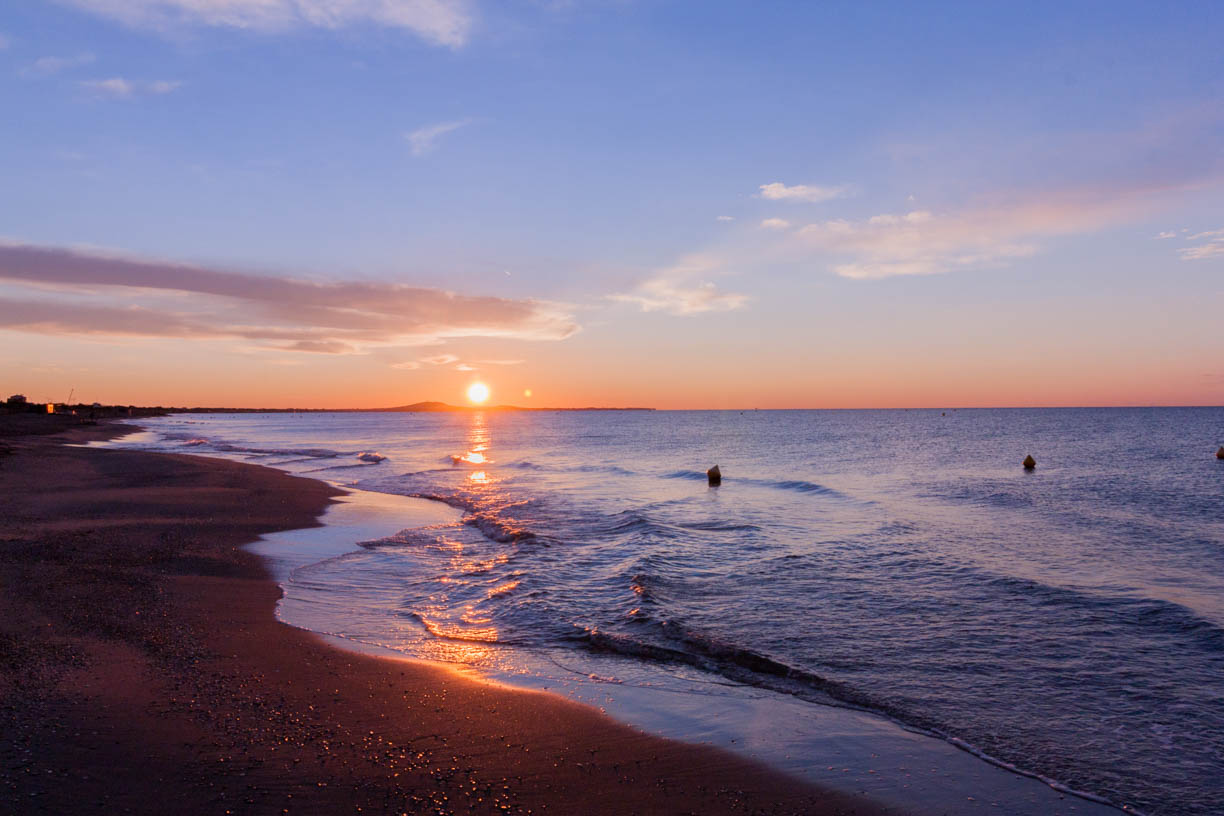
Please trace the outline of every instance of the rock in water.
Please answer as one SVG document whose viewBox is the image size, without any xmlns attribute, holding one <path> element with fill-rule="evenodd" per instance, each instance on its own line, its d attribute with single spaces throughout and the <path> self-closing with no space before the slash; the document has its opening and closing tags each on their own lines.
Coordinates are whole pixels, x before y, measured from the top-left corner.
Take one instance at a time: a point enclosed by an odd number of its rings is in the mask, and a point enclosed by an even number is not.
<svg viewBox="0 0 1224 816">
<path fill-rule="evenodd" d="M 1219 459 L 1224 460 L 1224 446 L 1221 446 L 1216 453 L 1216 458 Z"/>
<path fill-rule="evenodd" d="M 1030 470 L 1035 469 L 1037 463 L 1035 459 L 1031 455 L 1027 455 L 1023 461 L 1023 466 L 1026 470 Z"/>
<path fill-rule="evenodd" d="M 715 465 L 707 471 L 708 482 L 712 486 L 720 485 L 722 476 L 719 466 Z"/>
</svg>

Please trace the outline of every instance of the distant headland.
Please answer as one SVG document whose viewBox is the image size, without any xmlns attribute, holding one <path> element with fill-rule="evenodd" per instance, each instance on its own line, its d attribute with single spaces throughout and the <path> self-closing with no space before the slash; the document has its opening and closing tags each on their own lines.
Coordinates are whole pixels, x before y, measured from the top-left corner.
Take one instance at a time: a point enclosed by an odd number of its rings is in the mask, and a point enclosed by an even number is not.
<svg viewBox="0 0 1224 816">
<path fill-rule="evenodd" d="M 657 409 L 645 407 L 600 407 L 596 406 L 571 408 L 529 407 L 507 405 L 485 406 L 459 406 L 437 401 L 427 401 L 392 407 L 368 408 L 270 408 L 208 407 L 107 405 L 99 403 L 59 403 L 30 400 L 19 393 L 0 403 L 0 414 L 37 413 L 64 414 L 94 418 L 121 416 L 152 416 L 176 413 L 314 413 L 337 412 L 370 413 L 386 412 L 425 413 L 458 412 L 543 412 L 574 411 L 653 411 Z"/>
<path fill-rule="evenodd" d="M 430 401 L 395 407 L 371 409 L 355 409 L 360 411 L 377 412 L 469 412 L 494 411 L 652 411 L 657 409 L 644 407 L 598 407 L 594 406 L 574 408 L 541 408 L 507 405 L 485 406 L 458 406 L 436 401 Z"/>
</svg>

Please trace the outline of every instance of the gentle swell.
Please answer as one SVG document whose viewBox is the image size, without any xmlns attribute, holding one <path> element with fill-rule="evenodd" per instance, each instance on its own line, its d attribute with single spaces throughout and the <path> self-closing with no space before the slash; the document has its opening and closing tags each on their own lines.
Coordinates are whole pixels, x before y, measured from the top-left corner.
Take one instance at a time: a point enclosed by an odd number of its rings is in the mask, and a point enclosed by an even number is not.
<svg viewBox="0 0 1224 816">
<path fill-rule="evenodd" d="M 804 493 L 834 496 L 843 496 L 839 492 L 819 484 L 802 480 L 771 480 L 741 477 L 724 476 L 723 483 L 728 485 L 738 483 L 761 487 Z M 663 478 L 672 479 L 680 479 L 706 482 L 708 477 L 706 473 L 697 471 L 685 470 L 678 470 L 663 474 Z"/>
</svg>

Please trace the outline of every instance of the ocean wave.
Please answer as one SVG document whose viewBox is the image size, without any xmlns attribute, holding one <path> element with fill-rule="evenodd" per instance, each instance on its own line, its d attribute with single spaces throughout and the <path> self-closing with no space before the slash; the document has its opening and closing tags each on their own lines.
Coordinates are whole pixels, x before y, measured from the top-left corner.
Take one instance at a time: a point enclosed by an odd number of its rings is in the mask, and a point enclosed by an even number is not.
<svg viewBox="0 0 1224 816">
<path fill-rule="evenodd" d="M 371 467 L 371 463 L 366 463 L 338 465 L 334 465 L 311 469 L 300 472 L 307 473 L 318 473 L 338 470 L 359 469 L 365 469 Z M 313 460 L 304 460 L 308 462 Z"/>
<path fill-rule="evenodd" d="M 724 478 L 723 484 L 745 484 L 755 486 L 802 493 L 819 494 L 834 496 L 843 496 L 839 492 L 820 484 L 803 480 L 773 480 L 733 476 Z M 663 478 L 706 482 L 709 478 L 705 472 L 686 470 L 676 470 L 662 475 Z"/>
<path fill-rule="evenodd" d="M 548 538 L 537 534 L 525 526 L 505 518 L 488 513 L 476 512 L 464 519 L 464 523 L 480 531 L 486 538 L 499 543 L 532 544 L 540 544 L 546 546 L 556 543 L 555 539 Z"/>
<path fill-rule="evenodd" d="M 1190 638 L 1211 649 L 1224 650 L 1224 626 L 1200 616 L 1185 606 L 1163 599 L 1106 594 L 1096 588 L 1056 586 L 1017 576 L 993 575 L 986 580 L 987 584 L 1024 597 L 1041 604 L 1067 606 L 1090 611 L 1097 615 L 1107 615 L 1115 622 L 1139 628 L 1153 628 L 1161 632 Z"/>
<path fill-rule="evenodd" d="M 700 481 L 707 481 L 707 474 L 703 472 L 688 470 L 678 470 L 663 474 L 663 478 L 672 479 L 684 479 Z"/>
<path fill-rule="evenodd" d="M 606 473 L 615 475 L 632 476 L 638 475 L 636 472 L 616 465 L 598 464 L 592 464 L 565 466 L 553 466 L 542 464 L 528 460 L 520 460 L 504 464 L 503 467 L 524 470 L 559 473 Z"/>
<path fill-rule="evenodd" d="M 811 671 L 795 667 L 765 654 L 689 630 L 671 621 L 654 622 L 647 619 L 639 622 L 663 637 L 655 640 L 578 625 L 570 638 L 591 651 L 604 652 L 653 661 L 683 664 L 722 676 L 730 680 L 785 693 L 821 703 L 837 702 L 849 707 L 880 710 L 876 702 L 863 693 Z"/>
<path fill-rule="evenodd" d="M 297 457 L 305 459 L 334 458 L 351 454 L 340 451 L 322 448 L 264 448 L 238 445 L 215 441 L 200 437 L 193 437 L 182 442 L 183 446 L 200 447 L 207 446 L 216 452 L 226 453 L 241 454 L 251 458 L 260 457 Z"/>
<path fill-rule="evenodd" d="M 446 626 L 418 612 L 406 612 L 406 616 L 415 620 L 423 626 L 433 637 L 443 640 L 466 643 L 475 643 L 497 644 L 502 642 L 496 636 L 495 630 L 488 628 L 479 628 L 467 630 L 452 626 Z"/>
</svg>

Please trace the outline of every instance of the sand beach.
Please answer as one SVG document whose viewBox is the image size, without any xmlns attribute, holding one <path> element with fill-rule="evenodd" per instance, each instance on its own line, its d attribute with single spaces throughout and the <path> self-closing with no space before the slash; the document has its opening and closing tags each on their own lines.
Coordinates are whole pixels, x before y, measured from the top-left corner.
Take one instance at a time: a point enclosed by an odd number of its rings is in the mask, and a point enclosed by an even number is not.
<svg viewBox="0 0 1224 816">
<path fill-rule="evenodd" d="M 727 813 L 894 814 L 868 799 L 827 791 L 719 750 L 651 737 L 561 697 L 485 684 L 429 663 L 362 656 L 335 649 L 312 634 L 279 623 L 273 614 L 280 591 L 259 558 L 242 548 L 263 533 L 311 526 L 338 493 L 333 486 L 262 467 L 204 458 L 73 446 L 126 433 L 130 425 L 75 426 L 59 418 L 19 417 L 4 425 L 0 461 L 0 583 L 0 808 L 11 813 Z"/>
</svg>

